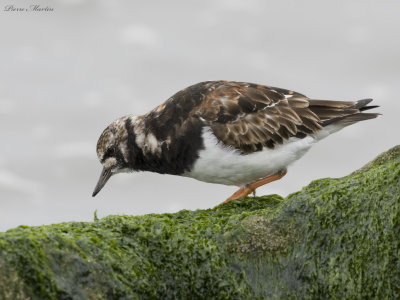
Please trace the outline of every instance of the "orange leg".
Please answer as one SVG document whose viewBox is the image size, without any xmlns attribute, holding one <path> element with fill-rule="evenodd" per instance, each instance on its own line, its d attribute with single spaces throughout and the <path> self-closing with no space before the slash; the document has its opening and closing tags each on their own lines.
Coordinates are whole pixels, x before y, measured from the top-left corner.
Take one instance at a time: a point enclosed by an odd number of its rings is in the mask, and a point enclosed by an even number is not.
<svg viewBox="0 0 400 300">
<path fill-rule="evenodd" d="M 235 193 L 223 202 L 220 204 L 224 204 L 229 202 L 229 201 L 245 197 L 251 193 L 255 194 L 255 190 L 259 187 L 266 184 L 280 179 L 287 174 L 287 169 L 283 169 L 277 173 L 260 179 L 251 183 L 248 184 L 244 187 L 235 192 Z"/>
</svg>

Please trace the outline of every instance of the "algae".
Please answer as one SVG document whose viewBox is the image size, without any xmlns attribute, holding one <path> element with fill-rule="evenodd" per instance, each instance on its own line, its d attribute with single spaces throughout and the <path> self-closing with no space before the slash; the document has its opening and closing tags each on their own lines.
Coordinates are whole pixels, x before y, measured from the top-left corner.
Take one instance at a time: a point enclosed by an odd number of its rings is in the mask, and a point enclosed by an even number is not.
<svg viewBox="0 0 400 300">
<path fill-rule="evenodd" d="M 172 214 L 152 214 L 144 216 L 110 216 L 100 219 L 95 215 L 94 222 L 74 222 L 35 227 L 22 226 L 0 234 L 0 299 L 285 299 L 354 298 L 399 299 L 400 293 L 400 145 L 386 152 L 359 170 L 343 178 L 317 180 L 285 199 L 277 195 L 241 199 L 213 209 L 190 211 L 185 210 Z"/>
</svg>

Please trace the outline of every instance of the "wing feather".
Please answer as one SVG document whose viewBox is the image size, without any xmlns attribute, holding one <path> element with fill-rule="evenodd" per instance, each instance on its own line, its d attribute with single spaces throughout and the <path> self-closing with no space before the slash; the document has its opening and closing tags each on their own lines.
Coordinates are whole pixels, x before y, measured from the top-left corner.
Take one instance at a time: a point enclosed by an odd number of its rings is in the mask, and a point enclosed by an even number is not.
<svg viewBox="0 0 400 300">
<path fill-rule="evenodd" d="M 191 140 L 194 134 L 200 136 L 202 127 L 210 126 L 214 134 L 223 144 L 234 148 L 245 154 L 260 150 L 264 147 L 273 148 L 292 137 L 301 138 L 314 134 L 326 126 L 335 122 L 348 123 L 374 118 L 379 114 L 366 114 L 361 112 L 375 107 L 366 105 L 373 100 L 367 99 L 356 101 L 331 101 L 310 99 L 304 95 L 293 91 L 279 88 L 242 82 L 212 81 L 199 83 L 182 90 L 174 95 L 165 102 L 144 116 L 146 131 L 153 133 L 158 140 L 171 144 L 174 139 L 182 142 L 184 136 L 192 136 L 185 140 Z"/>
<path fill-rule="evenodd" d="M 247 83 L 238 83 L 224 82 L 204 95 L 204 100 L 197 112 L 211 128 L 218 139 L 224 144 L 237 149 L 244 153 L 249 153 L 262 150 L 263 146 L 273 148 L 291 137 L 304 137 L 308 134 L 317 132 L 321 127 L 319 117 L 308 108 L 308 98 L 301 94 L 286 90 L 277 88 Z"/>
</svg>

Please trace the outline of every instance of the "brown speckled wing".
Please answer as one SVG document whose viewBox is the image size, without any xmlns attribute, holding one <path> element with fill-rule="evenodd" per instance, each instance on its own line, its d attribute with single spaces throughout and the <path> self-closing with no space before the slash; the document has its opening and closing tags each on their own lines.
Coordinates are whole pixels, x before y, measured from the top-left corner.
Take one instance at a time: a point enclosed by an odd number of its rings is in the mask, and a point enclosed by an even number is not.
<svg viewBox="0 0 400 300">
<path fill-rule="evenodd" d="M 377 106 L 366 106 L 372 99 L 367 99 L 356 101 L 332 101 L 311 99 L 297 92 L 279 88 L 242 82 L 216 81 L 200 82 L 182 90 L 144 116 L 146 133 L 153 133 L 157 140 L 166 148 L 173 150 L 174 145 L 178 148 L 171 152 L 179 156 L 184 150 L 189 153 L 189 148 L 198 149 L 202 146 L 201 134 L 203 126 L 209 126 L 217 138 L 224 144 L 232 147 L 244 153 L 250 153 L 262 150 L 265 146 L 272 149 L 276 146 L 282 144 L 291 137 L 303 138 L 308 135 L 317 133 L 324 126 L 335 123 L 352 123 L 377 117 L 378 113 L 371 113 L 367 114 L 362 112 Z"/>
<path fill-rule="evenodd" d="M 306 96 L 292 91 L 248 83 L 232 82 L 222 82 L 208 90 L 196 114 L 203 119 L 206 124 L 210 126 L 216 136 L 223 144 L 231 146 L 246 154 L 259 151 L 264 147 L 273 148 L 291 137 L 303 138 L 308 134 L 314 134 L 322 128 L 320 119 L 309 107 L 309 100 Z"/>
</svg>

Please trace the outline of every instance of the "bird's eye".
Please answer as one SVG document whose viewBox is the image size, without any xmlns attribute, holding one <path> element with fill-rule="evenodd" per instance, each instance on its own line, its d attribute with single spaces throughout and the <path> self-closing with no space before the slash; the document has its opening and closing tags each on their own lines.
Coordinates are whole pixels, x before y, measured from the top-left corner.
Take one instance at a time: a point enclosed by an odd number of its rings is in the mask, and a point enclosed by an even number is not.
<svg viewBox="0 0 400 300">
<path fill-rule="evenodd" d="M 114 156 L 115 152 L 114 148 L 109 148 L 106 153 L 105 156 L 106 157 L 110 157 Z"/>
</svg>

